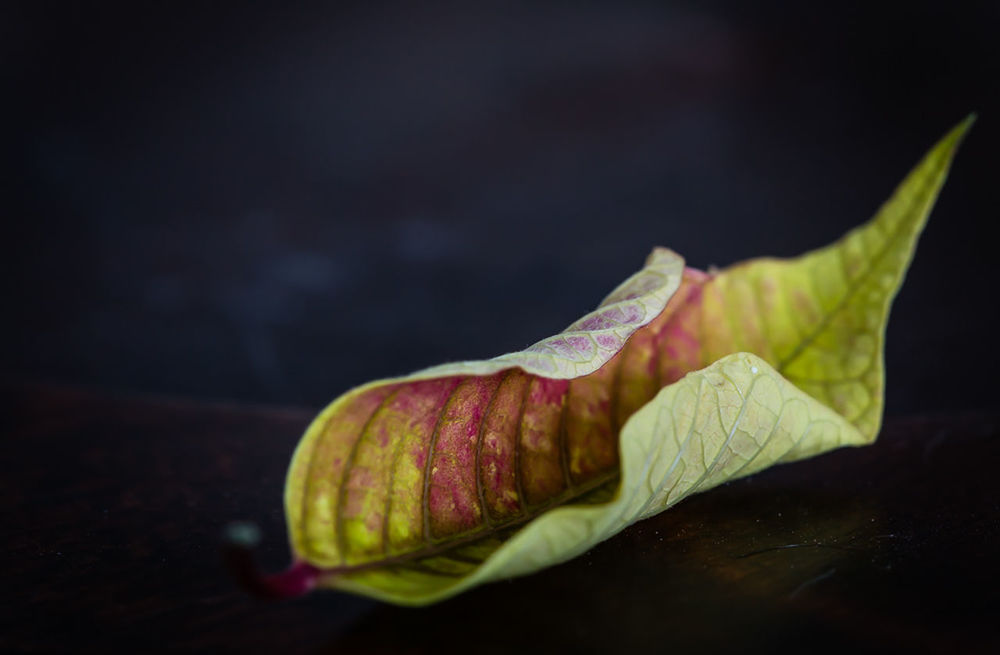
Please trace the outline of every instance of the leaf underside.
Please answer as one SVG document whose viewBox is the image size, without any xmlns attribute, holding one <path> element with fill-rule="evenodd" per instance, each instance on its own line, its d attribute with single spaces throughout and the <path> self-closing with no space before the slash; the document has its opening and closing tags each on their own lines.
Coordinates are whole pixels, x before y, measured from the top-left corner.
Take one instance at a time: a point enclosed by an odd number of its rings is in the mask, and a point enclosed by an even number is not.
<svg viewBox="0 0 1000 655">
<path fill-rule="evenodd" d="M 842 446 L 868 444 L 877 437 L 883 410 L 883 343 L 889 308 L 970 118 L 948 133 L 913 170 L 873 219 L 832 245 L 791 260 L 756 259 L 710 274 L 684 268 L 681 258 L 668 249 L 654 249 L 642 270 L 610 294 L 599 308 L 557 335 L 523 351 L 484 361 L 452 364 L 362 386 L 337 399 L 314 420 L 297 448 L 289 470 L 285 502 L 294 557 L 318 570 L 317 584 L 403 604 L 427 604 L 488 581 L 529 573 L 575 556 L 636 521 L 661 511 L 687 496 L 777 463 L 792 461 Z"/>
</svg>

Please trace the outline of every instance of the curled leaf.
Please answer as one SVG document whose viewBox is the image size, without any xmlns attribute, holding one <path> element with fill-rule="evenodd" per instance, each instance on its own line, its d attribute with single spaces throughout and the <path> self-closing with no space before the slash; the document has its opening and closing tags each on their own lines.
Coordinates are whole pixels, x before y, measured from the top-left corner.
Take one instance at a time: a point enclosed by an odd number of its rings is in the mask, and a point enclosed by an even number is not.
<svg viewBox="0 0 1000 655">
<path fill-rule="evenodd" d="M 566 401 L 573 379 L 586 379 L 622 350 L 629 336 L 662 312 L 681 280 L 684 261 L 667 249 L 653 251 L 644 269 L 615 289 L 595 311 L 572 324 L 566 331 L 521 351 L 490 360 L 438 366 L 406 377 L 371 383 L 348 393 L 326 409 L 308 429 L 293 459 L 286 490 L 286 507 L 295 551 L 317 567 L 344 569 L 434 553 L 455 542 L 495 532 L 498 528 L 527 520 L 555 504 L 577 496 L 617 475 L 616 433 L 609 424 L 596 425 L 589 414 L 604 418 L 606 413 L 591 406 L 606 389 L 588 387 L 571 406 Z M 609 385 L 608 376 L 595 376 Z"/>
<path fill-rule="evenodd" d="M 757 259 L 711 274 L 688 269 L 673 251 L 656 248 L 642 270 L 611 293 L 599 308 L 557 335 L 521 351 L 485 361 L 450 364 L 356 388 L 335 401 L 316 418 L 297 448 L 288 475 L 285 503 L 295 564 L 289 572 L 269 579 L 269 588 L 303 591 L 315 585 L 347 590 L 402 604 L 426 604 L 488 581 L 529 573 L 575 556 L 631 524 L 724 481 L 839 447 L 869 443 L 877 436 L 883 408 L 883 340 L 889 309 L 960 139 L 971 125 L 971 117 L 939 141 L 871 221 L 832 245 L 791 260 Z"/>
</svg>

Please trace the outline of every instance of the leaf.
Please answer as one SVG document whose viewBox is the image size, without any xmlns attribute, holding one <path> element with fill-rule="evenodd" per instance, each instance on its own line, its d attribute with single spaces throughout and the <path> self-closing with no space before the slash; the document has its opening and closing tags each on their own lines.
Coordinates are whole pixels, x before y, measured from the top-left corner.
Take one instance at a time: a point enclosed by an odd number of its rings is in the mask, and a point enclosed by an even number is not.
<svg viewBox="0 0 1000 655">
<path fill-rule="evenodd" d="M 656 248 L 644 269 L 621 285 L 595 310 L 559 334 L 519 352 L 484 361 L 450 364 L 362 386 L 337 399 L 316 418 L 299 444 L 290 466 L 285 501 L 295 566 L 256 585 L 277 594 L 299 593 L 315 586 L 347 590 L 402 604 L 427 604 L 490 580 L 525 574 L 575 556 L 631 524 L 724 481 L 841 446 L 867 444 L 878 434 L 884 385 L 883 342 L 889 307 L 959 142 L 971 123 L 970 117 L 937 144 L 869 223 L 830 246 L 791 260 L 756 259 L 714 274 L 685 269 L 676 253 Z"/>
</svg>

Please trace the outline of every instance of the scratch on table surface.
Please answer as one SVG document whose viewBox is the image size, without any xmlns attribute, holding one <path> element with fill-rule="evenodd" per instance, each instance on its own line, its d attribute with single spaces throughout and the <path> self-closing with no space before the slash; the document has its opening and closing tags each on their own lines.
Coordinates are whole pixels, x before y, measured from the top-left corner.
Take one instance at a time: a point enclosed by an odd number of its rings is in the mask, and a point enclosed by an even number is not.
<svg viewBox="0 0 1000 655">
<path fill-rule="evenodd" d="M 793 599 L 801 592 L 808 587 L 816 584 L 832 576 L 836 572 L 836 568 L 831 568 L 831 569 L 802 583 L 794 590 L 789 595 L 789 599 Z"/>
<path fill-rule="evenodd" d="M 859 548 L 819 542 L 809 542 L 805 543 L 793 543 L 770 547 L 765 548 L 753 551 L 736 556 L 735 559 L 742 559 L 765 553 L 790 549 L 799 548 L 825 548 L 846 551 L 862 551 Z"/>
<path fill-rule="evenodd" d="M 950 435 L 950 430 L 944 428 L 936 432 L 934 436 L 925 443 L 922 454 L 923 461 L 926 462 L 930 460 L 932 452 L 945 442 L 945 441 Z"/>
</svg>

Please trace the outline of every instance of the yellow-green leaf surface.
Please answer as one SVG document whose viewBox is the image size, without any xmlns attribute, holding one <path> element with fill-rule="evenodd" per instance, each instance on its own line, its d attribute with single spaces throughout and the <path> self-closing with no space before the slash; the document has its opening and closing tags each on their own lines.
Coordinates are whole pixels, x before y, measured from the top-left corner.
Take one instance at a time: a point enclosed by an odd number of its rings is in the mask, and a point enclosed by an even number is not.
<svg viewBox="0 0 1000 655">
<path fill-rule="evenodd" d="M 725 354 L 740 350 L 753 351 L 770 362 L 786 378 L 851 421 L 870 442 L 878 435 L 883 411 L 884 379 L 883 345 L 890 303 L 901 285 L 917 241 L 946 176 L 958 143 L 972 123 L 971 117 L 949 132 L 908 176 L 870 222 L 853 230 L 834 244 L 792 260 L 760 259 L 733 266 L 706 282 L 699 313 L 700 361 L 705 366 Z"/>
<path fill-rule="evenodd" d="M 600 307 L 557 335 L 523 351 L 484 361 L 452 364 L 362 386 L 337 399 L 308 427 L 289 469 L 285 502 L 297 578 L 305 584 L 347 590 L 402 604 L 427 604 L 487 581 L 525 574 L 575 556 L 635 521 L 659 512 L 689 495 L 772 465 L 875 439 L 881 418 L 884 380 L 883 343 L 889 308 L 958 144 L 972 120 L 966 120 L 936 145 L 871 221 L 831 246 L 791 260 L 757 259 L 714 274 L 685 269 L 677 254 L 655 249 L 643 270 L 615 290 Z"/>
</svg>

